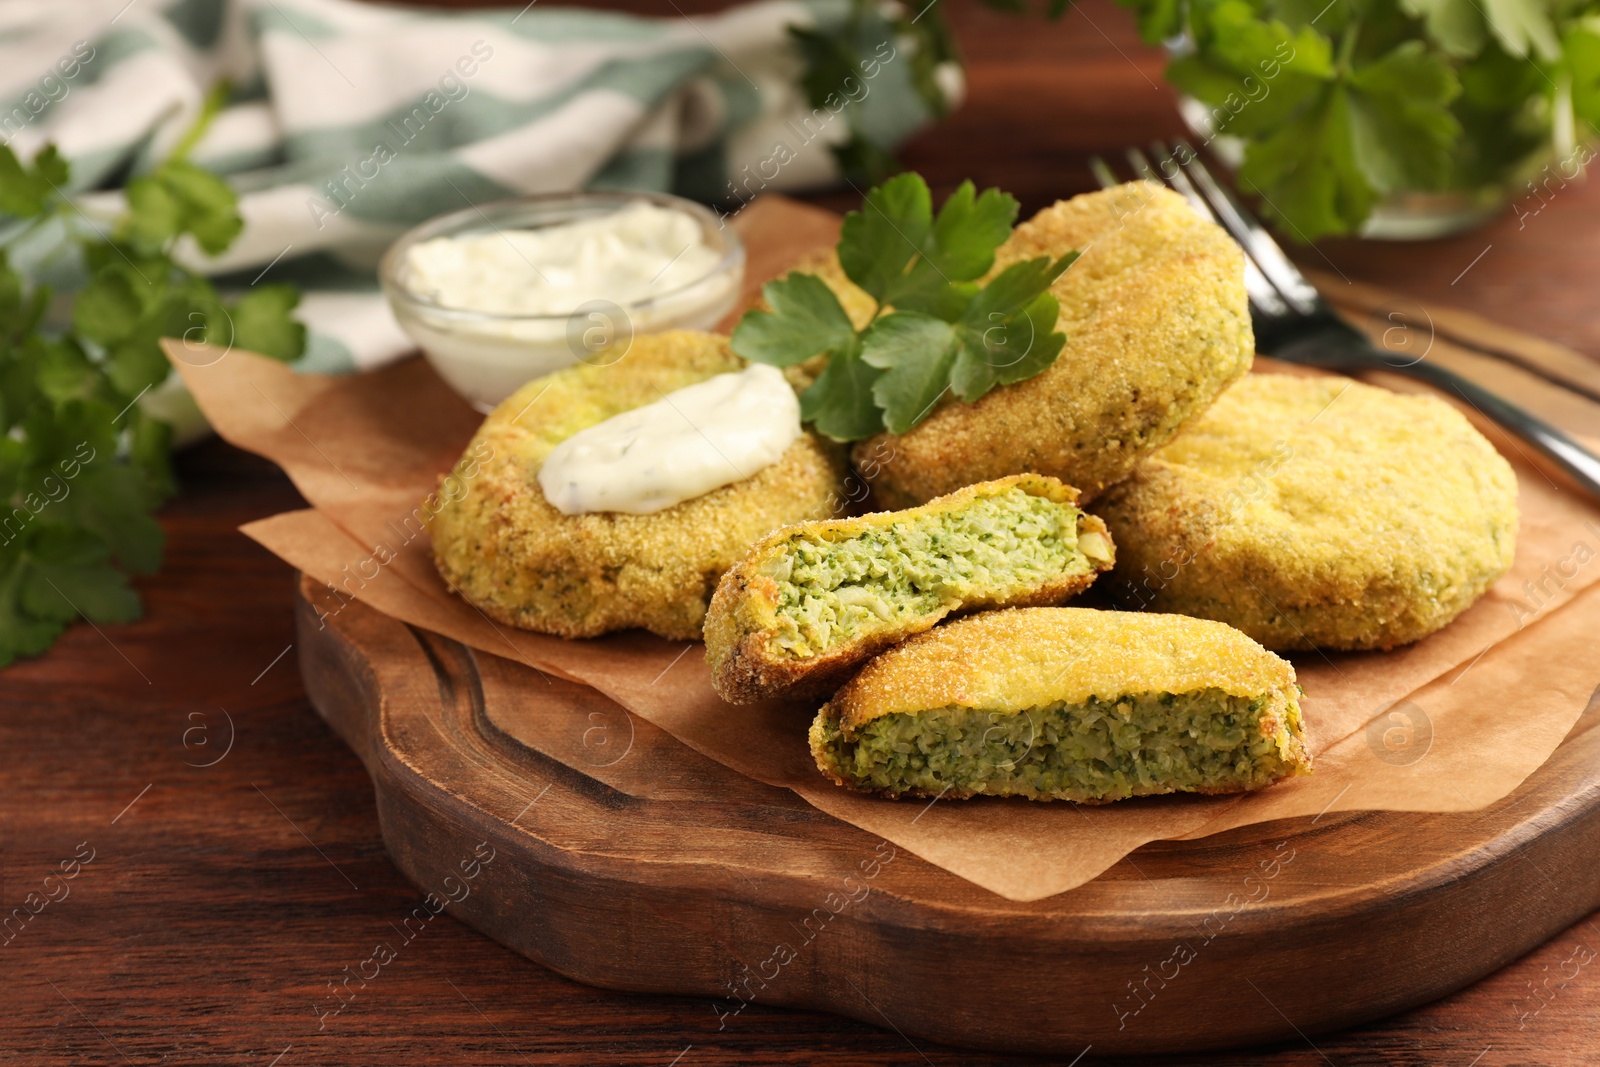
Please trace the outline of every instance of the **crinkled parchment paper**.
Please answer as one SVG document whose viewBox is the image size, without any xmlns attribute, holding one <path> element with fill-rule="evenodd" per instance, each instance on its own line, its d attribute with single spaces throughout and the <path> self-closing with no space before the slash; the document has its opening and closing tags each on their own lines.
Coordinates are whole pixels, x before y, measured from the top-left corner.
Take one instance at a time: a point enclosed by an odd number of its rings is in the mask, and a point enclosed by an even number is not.
<svg viewBox="0 0 1600 1067">
<path fill-rule="evenodd" d="M 1342 810 L 1460 811 L 1481 808 L 1505 796 L 1548 758 L 1584 709 L 1600 680 L 1600 588 L 1600 513 L 1523 457 L 1503 436 L 1494 438 L 1518 472 L 1522 519 L 1515 567 L 1487 596 L 1448 628 L 1414 646 L 1388 653 L 1295 655 L 1317 772 L 1245 797 L 1162 797 L 1098 807 L 992 799 L 957 802 L 891 801 L 861 796 L 831 785 L 812 766 L 804 737 L 815 707 L 776 703 L 753 707 L 726 706 L 713 692 L 701 647 L 633 632 L 569 642 L 496 624 L 447 590 L 432 564 L 417 508 L 465 446 L 480 420 L 417 358 L 372 374 L 335 378 L 296 374 L 279 364 L 241 352 L 203 352 L 174 345 L 169 353 L 206 415 L 224 439 L 279 463 L 314 507 L 253 522 L 244 531 L 299 570 L 397 619 L 596 689 L 701 753 L 749 777 L 791 789 L 815 806 L 1006 898 L 1034 901 L 1081 885 L 1147 841 L 1201 836 L 1244 824 Z"/>
</svg>

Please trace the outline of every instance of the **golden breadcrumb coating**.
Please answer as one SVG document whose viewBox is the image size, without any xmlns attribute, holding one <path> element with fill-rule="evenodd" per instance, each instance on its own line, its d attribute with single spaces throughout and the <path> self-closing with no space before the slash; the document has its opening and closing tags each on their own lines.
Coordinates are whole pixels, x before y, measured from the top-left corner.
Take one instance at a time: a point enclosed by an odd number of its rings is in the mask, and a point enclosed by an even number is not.
<svg viewBox="0 0 1600 1067">
<path fill-rule="evenodd" d="M 1255 347 L 1243 282 L 1243 253 L 1221 228 L 1197 215 L 1181 196 L 1148 182 L 1136 182 L 1056 203 L 1019 226 L 999 250 L 993 274 L 1018 261 L 1079 250 L 1082 257 L 1051 287 L 1061 306 L 1057 327 L 1068 339 L 1054 364 L 1036 377 L 995 390 L 972 405 L 949 398 L 907 435 L 882 435 L 857 444 L 857 455 L 895 455 L 871 479 L 878 502 L 891 508 L 916 505 L 971 483 L 1026 471 L 1052 475 L 1079 488 L 1085 504 L 1128 475 L 1143 455 L 1169 440 L 1179 427 L 1249 369 Z M 873 307 L 872 299 L 849 282 L 833 256 L 805 264 L 833 288 L 858 326 Z M 804 385 L 819 369 L 808 364 L 790 379 Z"/>
<path fill-rule="evenodd" d="M 1434 397 L 1398 394 L 1342 378 L 1257 374 L 1232 387 L 1179 437 L 1150 457 L 1130 480 L 1110 492 L 1097 509 L 1114 531 L 1121 549 L 1111 591 L 1129 605 L 1225 621 L 1274 649 L 1384 649 L 1415 641 L 1443 627 L 1481 596 L 1512 564 L 1518 518 L 1515 475 L 1503 457 L 1454 407 Z"/>
<path fill-rule="evenodd" d="M 981 792 L 1094 802 L 1170 791 L 1238 792 L 1310 770 L 1293 667 L 1228 625 L 1183 616 L 1047 607 L 994 611 L 964 618 L 917 635 L 873 659 L 819 711 L 809 738 L 820 769 L 841 785 L 894 795 L 972 796 Z M 1144 754 L 1141 768 L 1119 774 L 1100 788 L 1084 788 L 1083 780 L 1106 775 L 1120 753 L 1076 743 L 1072 720 L 1054 719 L 1054 734 L 1029 739 L 1025 754 L 974 755 L 971 750 L 987 736 L 1005 737 L 1010 722 L 1073 706 L 1088 706 L 1091 720 L 1113 719 L 1111 747 Z M 1196 739 L 1184 732 L 1182 712 L 1197 705 L 1234 708 L 1238 735 Z M 904 761 L 898 776 L 863 778 L 853 750 L 856 743 L 875 744 L 889 761 Z M 1219 759 L 1206 776 L 1196 776 L 1194 766 L 1162 757 L 1174 744 L 1198 748 L 1200 760 Z M 940 724 L 970 712 L 984 713 L 964 731 L 939 731 Z M 1021 775 L 1056 761 L 1053 775 L 1026 781 Z M 942 782 L 927 770 L 941 767 Z"/>
<path fill-rule="evenodd" d="M 1063 607 L 1038 607 L 981 613 L 916 635 L 870 662 L 829 701 L 848 735 L 878 716 L 956 706 L 1013 713 L 1058 702 L 1141 693 L 1184 694 L 1213 688 L 1240 698 L 1296 688 L 1294 667 L 1226 624 L 1182 616 Z"/>
<path fill-rule="evenodd" d="M 832 513 L 846 468 L 837 448 L 807 432 L 776 463 L 743 480 L 649 515 L 602 512 L 565 516 L 547 501 L 535 476 L 551 450 L 570 435 L 683 387 L 745 366 L 720 335 L 680 331 L 636 338 L 626 356 L 611 365 L 578 365 L 529 382 L 488 415 L 453 474 L 465 494 L 440 493 L 444 503 L 429 522 L 438 571 L 453 589 L 496 621 L 566 637 L 586 637 L 637 626 L 669 638 L 696 640 L 717 580 L 759 537 L 780 526 Z"/>
<path fill-rule="evenodd" d="M 1114 548 L 1102 521 L 1075 508 L 1076 490 L 1052 478 L 1028 474 L 973 485 L 914 509 L 785 526 L 761 539 L 720 581 L 705 623 L 707 654 L 717 692 L 731 702 L 827 696 L 868 657 L 957 613 L 998 607 L 1059 604 L 1086 588 L 1114 563 Z M 836 563 L 831 573 L 838 588 L 797 587 L 809 559 Z M 809 627 L 804 620 L 808 609 L 818 623 Z"/>
</svg>

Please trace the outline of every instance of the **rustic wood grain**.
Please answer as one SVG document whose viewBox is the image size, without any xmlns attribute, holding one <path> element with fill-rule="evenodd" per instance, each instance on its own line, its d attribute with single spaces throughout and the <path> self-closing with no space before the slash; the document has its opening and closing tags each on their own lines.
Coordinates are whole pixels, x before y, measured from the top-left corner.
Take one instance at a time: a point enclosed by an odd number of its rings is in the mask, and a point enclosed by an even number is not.
<svg viewBox="0 0 1600 1067">
<path fill-rule="evenodd" d="M 749 1007 L 723 1030 L 703 999 L 609 993 L 568 981 L 445 916 L 432 920 L 343 1012 L 320 1030 L 314 1008 L 347 967 L 356 970 L 422 900 L 385 853 L 371 783 L 357 758 L 310 708 L 299 680 L 290 569 L 235 532 L 238 524 L 302 504 L 285 479 L 265 463 L 214 442 L 188 452 L 178 466 L 185 492 L 161 516 L 169 539 L 164 573 L 142 582 L 148 618 L 128 627 L 74 627 L 51 654 L 0 673 L 0 905 L 9 913 L 85 841 L 96 857 L 0 951 L 8 1002 L 0 1023 L 0 1064 L 280 1064 L 546 1065 L 963 1064 L 1069 1062 L 990 1057 L 905 1039 L 884 1019 L 874 1026 L 812 1011 Z M 966 177 L 1015 190 L 1029 209 L 1091 186 L 1086 155 L 1178 130 L 1156 56 L 1138 45 L 1127 15 L 1097 0 L 1053 27 L 945 0 L 971 64 L 969 103 L 939 130 L 920 137 L 903 156 L 943 189 Z M 1171 1067 L 1488 1067 L 1592 1064 L 1600 971 L 1585 962 L 1600 949 L 1592 916 L 1490 977 L 1444 1000 L 1373 1025 L 1250 1051 L 1139 1060 Z M 1593 307 L 1594 250 L 1600 246 L 1600 187 L 1568 187 L 1520 229 L 1514 216 L 1473 238 L 1415 246 L 1333 244 L 1325 252 L 1347 276 L 1487 316 L 1600 359 L 1600 316 Z M 225 707 L 238 732 L 229 755 L 207 769 L 226 733 Z M 667 17 L 689 0 L 638 6 Z M 853 206 L 851 194 L 813 198 L 831 208 Z M 1495 247 L 1461 278 L 1461 271 L 1487 243 Z M 1318 252 L 1300 253 L 1302 260 L 1328 268 Z"/>
</svg>

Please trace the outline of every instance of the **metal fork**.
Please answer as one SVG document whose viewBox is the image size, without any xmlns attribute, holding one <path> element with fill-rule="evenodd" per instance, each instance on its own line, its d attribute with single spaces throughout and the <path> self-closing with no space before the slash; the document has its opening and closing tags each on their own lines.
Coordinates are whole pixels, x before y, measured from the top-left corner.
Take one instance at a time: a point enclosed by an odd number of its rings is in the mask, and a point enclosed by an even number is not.
<svg viewBox="0 0 1600 1067">
<path fill-rule="evenodd" d="M 1347 373 L 1381 370 L 1416 378 L 1454 395 L 1539 450 L 1591 494 L 1600 498 L 1600 458 L 1561 430 L 1443 366 L 1424 358 L 1399 362 L 1337 316 L 1283 252 L 1279 245 L 1228 189 L 1217 182 L 1191 146 L 1179 139 L 1170 151 L 1160 140 L 1152 143 L 1150 157 L 1136 147 L 1127 150 L 1127 160 L 1138 177 L 1170 186 L 1185 197 L 1198 212 L 1223 226 L 1245 250 L 1245 278 L 1258 352 L 1280 360 Z M 1106 161 L 1094 156 L 1089 165 L 1103 188 L 1120 183 Z"/>
</svg>

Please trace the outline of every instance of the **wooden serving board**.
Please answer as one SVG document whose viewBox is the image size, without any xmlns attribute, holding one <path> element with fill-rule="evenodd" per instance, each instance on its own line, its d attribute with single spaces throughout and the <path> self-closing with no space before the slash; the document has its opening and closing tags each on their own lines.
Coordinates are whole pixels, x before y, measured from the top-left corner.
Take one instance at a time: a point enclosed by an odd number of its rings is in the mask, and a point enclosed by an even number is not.
<svg viewBox="0 0 1600 1067">
<path fill-rule="evenodd" d="M 494 853 L 452 914 L 533 960 L 581 982 L 616 989 L 703 997 L 708 1016 L 736 1028 L 743 1003 L 821 1008 L 922 1038 L 983 1048 L 1058 1053 L 1189 1050 L 1315 1035 L 1425 1003 L 1497 969 L 1600 905 L 1594 859 L 1600 844 L 1600 707 L 1591 708 L 1549 762 L 1506 799 L 1483 811 L 1459 814 L 1347 813 L 1251 826 L 1195 841 L 1150 843 L 1081 888 L 1031 904 L 1007 901 L 814 809 L 789 791 L 756 783 L 702 756 L 594 691 L 405 625 L 359 603 L 335 604 L 324 586 L 302 577 L 297 600 L 299 657 L 311 702 L 364 762 L 374 782 L 382 834 L 394 861 L 415 884 L 447 900 L 464 886 L 460 864 Z M 660 769 L 648 796 L 608 785 L 606 768 L 625 758 Z"/>
<path fill-rule="evenodd" d="M 1591 707 L 1553 757 L 1509 797 L 1485 810 L 1461 814 L 1345 813 L 1256 825 L 1199 840 L 1147 844 L 1085 886 L 1032 904 L 1007 901 L 812 808 L 792 792 L 754 782 L 702 756 L 594 691 L 398 622 L 360 603 L 325 603 L 327 588 L 302 578 L 297 596 L 300 661 L 312 703 L 361 757 L 373 779 L 384 840 L 398 867 L 464 921 L 542 965 L 597 987 L 702 997 L 708 1019 L 736 1029 L 744 1004 L 821 1007 L 920 1039 L 1056 1055 L 1201 1049 L 1315 1035 L 1427 1002 L 1492 972 L 1599 906 L 1600 707 Z M 1573 430 L 1591 429 L 1596 409 L 1569 387 L 1600 378 L 1560 351 L 1495 327 L 1493 355 L 1515 355 L 1523 370 L 1461 345 L 1485 346 L 1483 324 L 1359 286 L 1329 285 L 1329 297 L 1373 331 L 1471 374 Z M 770 278 L 835 235 L 837 216 L 785 202 L 757 203 L 737 221 L 750 252 L 749 278 Z M 467 886 L 462 863 L 480 871 Z M 611 772 L 625 758 L 634 774 Z"/>
</svg>

